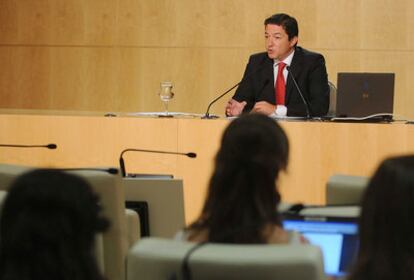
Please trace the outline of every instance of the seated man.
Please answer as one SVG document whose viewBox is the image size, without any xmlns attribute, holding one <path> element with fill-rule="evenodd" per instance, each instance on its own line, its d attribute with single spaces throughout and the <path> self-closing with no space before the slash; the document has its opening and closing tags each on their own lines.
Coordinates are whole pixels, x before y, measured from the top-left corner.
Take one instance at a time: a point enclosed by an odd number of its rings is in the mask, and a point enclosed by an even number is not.
<svg viewBox="0 0 414 280">
<path fill-rule="evenodd" d="M 296 19 L 285 14 L 275 14 L 265 20 L 265 42 L 266 52 L 253 54 L 250 58 L 241 83 L 232 99 L 226 104 L 226 116 L 237 116 L 244 112 L 256 112 L 272 116 L 309 116 L 313 117 L 326 115 L 329 108 L 329 89 L 324 57 L 320 54 L 308 51 L 297 46 L 298 38 L 298 27 Z M 298 82 L 296 87 L 293 78 Z M 303 95 L 302 98 L 299 89 Z"/>
</svg>

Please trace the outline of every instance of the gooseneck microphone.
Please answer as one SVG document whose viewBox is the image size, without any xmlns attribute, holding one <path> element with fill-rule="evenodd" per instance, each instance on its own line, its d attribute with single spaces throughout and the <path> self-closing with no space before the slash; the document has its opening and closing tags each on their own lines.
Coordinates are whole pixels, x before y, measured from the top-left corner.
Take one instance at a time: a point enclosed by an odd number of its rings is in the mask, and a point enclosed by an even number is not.
<svg viewBox="0 0 414 280">
<path fill-rule="evenodd" d="M 21 148 L 41 148 L 56 149 L 57 147 L 57 145 L 53 143 L 45 145 L 30 145 L 12 144 L 0 144 L 0 147 L 4 147 Z"/>
<path fill-rule="evenodd" d="M 130 148 L 123 150 L 120 155 L 119 161 L 121 173 L 122 177 L 126 177 L 127 174 L 126 173 L 125 163 L 123 157 L 124 153 L 131 151 L 138 152 L 158 153 L 164 154 L 179 155 L 183 155 L 191 158 L 195 158 L 197 157 L 196 153 L 192 152 L 186 153 L 177 152 L 163 151 L 154 150 L 138 149 L 128 149 Z"/>
<path fill-rule="evenodd" d="M 208 106 L 205 115 L 201 118 L 204 119 L 209 119 L 218 118 L 218 116 L 213 116 L 209 114 L 210 107 L 216 102 L 219 100 L 235 88 L 239 86 L 242 83 L 248 78 L 249 78 L 263 69 L 266 65 L 263 61 L 262 64 L 256 69 L 252 72 L 246 75 L 236 84 L 227 90 L 212 101 L 210 102 Z M 266 83 L 267 84 L 268 80 Z"/>
<path fill-rule="evenodd" d="M 61 168 L 58 170 L 67 171 L 92 171 L 105 172 L 114 175 L 118 174 L 118 169 L 114 168 L 94 168 L 84 167 L 81 167 L 77 168 Z"/>
<path fill-rule="evenodd" d="M 209 104 L 207 110 L 205 114 L 202 118 L 203 119 L 207 119 L 218 118 L 218 116 L 210 115 L 209 112 L 211 106 L 216 102 L 227 94 L 242 83 L 243 79 L 242 80 L 230 88 L 222 94 L 216 98 L 211 102 Z"/>
<path fill-rule="evenodd" d="M 306 115 L 307 113 L 306 119 L 310 119 L 311 117 L 309 106 L 309 105 L 304 97 L 302 92 L 300 88 L 297 83 L 296 79 L 294 77 L 293 73 L 290 69 L 290 66 L 288 65 L 287 64 L 286 68 L 289 74 L 288 77 L 290 76 L 304 104 L 306 109 Z"/>
</svg>

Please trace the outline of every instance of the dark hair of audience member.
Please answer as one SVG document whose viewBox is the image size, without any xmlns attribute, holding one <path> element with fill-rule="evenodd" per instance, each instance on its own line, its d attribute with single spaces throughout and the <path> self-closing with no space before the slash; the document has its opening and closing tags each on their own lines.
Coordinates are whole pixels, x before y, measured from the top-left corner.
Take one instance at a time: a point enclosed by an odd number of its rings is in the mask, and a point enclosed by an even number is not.
<svg viewBox="0 0 414 280">
<path fill-rule="evenodd" d="M 265 227 L 271 225 L 280 225 L 280 219 L 276 209 L 280 201 L 280 196 L 276 188 L 276 181 L 280 171 L 286 169 L 288 161 L 288 140 L 282 128 L 273 120 L 265 115 L 255 114 L 247 114 L 231 122 L 224 132 L 221 142 L 221 146 L 215 158 L 215 168 L 210 181 L 207 197 L 201 215 L 193 224 L 189 226 L 188 230 L 193 231 L 208 230 L 208 242 L 229 243 L 266 243 L 267 239 L 263 234 Z"/>
<path fill-rule="evenodd" d="M 356 263 L 349 279 L 354 280 L 383 280 L 387 279 L 410 280 L 414 279 L 414 156 L 404 156 L 386 159 L 379 167 L 370 181 L 362 200 L 362 211 L 359 224 L 360 240 L 360 247 Z"/>
<path fill-rule="evenodd" d="M 11 187 L 2 207 L 0 219 L 0 280 L 7 280 L 46 280 L 50 279 L 69 280 L 94 280 L 103 279 L 96 262 L 94 248 L 94 242 L 95 234 L 106 230 L 109 225 L 108 220 L 101 216 L 98 198 L 86 181 L 79 177 L 56 170 L 48 169 L 39 169 L 25 174 L 17 178 Z"/>
</svg>

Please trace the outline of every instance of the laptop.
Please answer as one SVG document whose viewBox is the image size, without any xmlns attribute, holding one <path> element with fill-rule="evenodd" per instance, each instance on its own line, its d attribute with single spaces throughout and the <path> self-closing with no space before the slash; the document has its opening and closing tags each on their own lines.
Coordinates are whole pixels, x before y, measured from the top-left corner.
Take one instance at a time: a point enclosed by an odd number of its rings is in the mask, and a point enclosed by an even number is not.
<svg viewBox="0 0 414 280">
<path fill-rule="evenodd" d="M 366 118 L 372 115 L 387 116 L 392 119 L 394 98 L 394 89 L 395 73 L 338 73 L 337 86 L 337 94 L 336 117 L 341 118 Z"/>
<path fill-rule="evenodd" d="M 323 255 L 325 273 L 330 276 L 343 277 L 347 275 L 357 256 L 359 242 L 358 233 L 357 217 L 344 217 L 322 216 L 312 216 L 296 214 L 283 214 L 283 227 L 287 230 L 294 230 L 301 233 L 311 244 L 316 245 L 320 247 Z"/>
</svg>

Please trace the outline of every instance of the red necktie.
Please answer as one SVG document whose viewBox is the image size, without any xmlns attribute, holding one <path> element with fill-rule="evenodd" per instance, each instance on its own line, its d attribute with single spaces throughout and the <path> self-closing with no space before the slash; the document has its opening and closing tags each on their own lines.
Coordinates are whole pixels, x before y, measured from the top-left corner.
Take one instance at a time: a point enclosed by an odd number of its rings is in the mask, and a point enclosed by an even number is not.
<svg viewBox="0 0 414 280">
<path fill-rule="evenodd" d="M 285 80 L 283 74 L 283 69 L 285 68 L 286 64 L 282 62 L 279 62 L 278 67 L 278 71 L 275 89 L 276 99 L 276 105 L 285 105 L 285 99 L 286 89 Z"/>
</svg>

